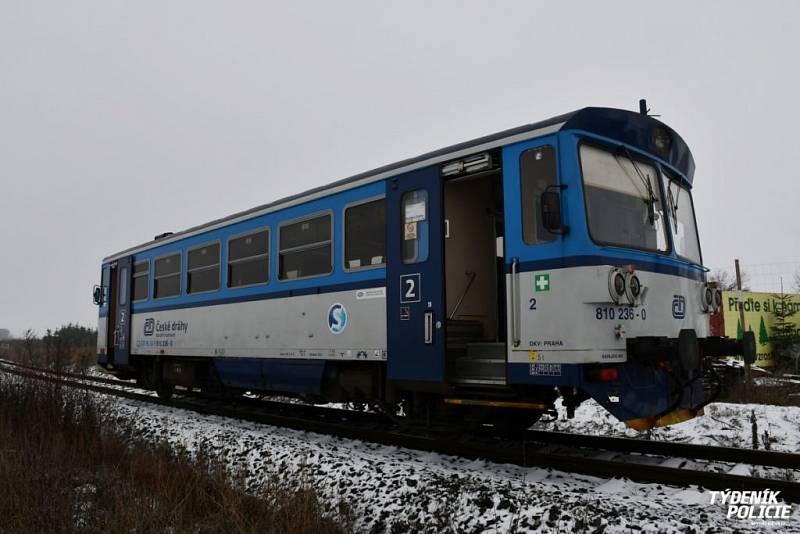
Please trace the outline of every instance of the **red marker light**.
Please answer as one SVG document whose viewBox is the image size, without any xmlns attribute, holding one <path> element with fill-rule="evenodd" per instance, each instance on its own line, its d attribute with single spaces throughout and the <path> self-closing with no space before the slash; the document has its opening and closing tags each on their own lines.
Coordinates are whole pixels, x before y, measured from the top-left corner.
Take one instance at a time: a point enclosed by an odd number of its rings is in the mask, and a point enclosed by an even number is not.
<svg viewBox="0 0 800 534">
<path fill-rule="evenodd" d="M 616 381 L 618 377 L 618 372 L 616 368 L 606 368 L 600 370 L 598 374 L 598 379 L 603 382 L 609 382 Z"/>
</svg>

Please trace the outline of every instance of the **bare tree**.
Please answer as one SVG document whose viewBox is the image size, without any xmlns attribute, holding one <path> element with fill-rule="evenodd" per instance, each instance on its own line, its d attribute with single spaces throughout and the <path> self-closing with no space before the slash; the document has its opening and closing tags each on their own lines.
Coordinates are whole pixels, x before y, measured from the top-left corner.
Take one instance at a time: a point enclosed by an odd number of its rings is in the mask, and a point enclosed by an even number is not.
<svg viewBox="0 0 800 534">
<path fill-rule="evenodd" d="M 799 293 L 800 293 L 800 269 L 798 269 L 794 276 L 795 291 Z"/>
<path fill-rule="evenodd" d="M 724 291 L 733 291 L 737 290 L 737 287 L 735 275 L 730 274 L 729 272 L 723 269 L 716 269 L 708 278 L 710 282 L 714 282 L 718 284 L 718 287 Z M 748 273 L 741 271 L 742 287 L 744 291 L 749 291 L 749 277 Z"/>
<path fill-rule="evenodd" d="M 23 335 L 23 343 L 25 359 L 26 363 L 33 363 L 34 359 L 35 352 L 35 348 L 38 341 L 37 335 L 35 331 L 31 329 L 27 329 Z"/>
</svg>

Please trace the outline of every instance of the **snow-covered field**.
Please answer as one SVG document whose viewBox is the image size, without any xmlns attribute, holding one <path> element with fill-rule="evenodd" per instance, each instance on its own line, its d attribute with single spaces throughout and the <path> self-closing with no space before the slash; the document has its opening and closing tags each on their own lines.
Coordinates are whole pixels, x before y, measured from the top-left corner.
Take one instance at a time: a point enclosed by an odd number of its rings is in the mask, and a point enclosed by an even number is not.
<svg viewBox="0 0 800 534">
<path fill-rule="evenodd" d="M 195 451 L 201 449 L 223 458 L 232 467 L 245 470 L 250 487 L 278 479 L 313 484 L 334 514 L 342 502 L 351 508 L 354 530 L 368 532 L 540 532 L 713 532 L 726 531 L 757 532 L 774 529 L 784 532 L 800 532 L 800 506 L 794 506 L 792 520 L 775 528 L 726 518 L 723 506 L 710 504 L 710 494 L 696 489 L 682 489 L 589 477 L 554 471 L 474 461 L 226 419 L 113 398 L 114 411 L 121 421 L 132 422 L 137 434 Z M 772 449 L 797 451 L 800 440 L 800 408 L 790 408 L 718 404 L 710 406 L 705 417 L 677 426 L 653 432 L 652 438 L 749 446 L 750 427 L 748 420 L 751 407 L 775 440 Z M 595 405 L 588 404 L 580 408 L 574 420 L 537 425 L 542 428 L 609 434 L 632 434 Z"/>
</svg>

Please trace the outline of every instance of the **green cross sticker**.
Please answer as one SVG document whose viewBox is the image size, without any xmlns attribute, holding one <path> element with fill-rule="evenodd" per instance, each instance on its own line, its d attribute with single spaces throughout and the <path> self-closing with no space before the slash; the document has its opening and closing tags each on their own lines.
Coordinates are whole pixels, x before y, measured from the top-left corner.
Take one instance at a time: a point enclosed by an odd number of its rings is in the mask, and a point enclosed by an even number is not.
<svg viewBox="0 0 800 534">
<path fill-rule="evenodd" d="M 534 284 L 536 292 L 549 291 L 550 287 L 550 281 L 549 274 L 535 274 Z"/>
</svg>

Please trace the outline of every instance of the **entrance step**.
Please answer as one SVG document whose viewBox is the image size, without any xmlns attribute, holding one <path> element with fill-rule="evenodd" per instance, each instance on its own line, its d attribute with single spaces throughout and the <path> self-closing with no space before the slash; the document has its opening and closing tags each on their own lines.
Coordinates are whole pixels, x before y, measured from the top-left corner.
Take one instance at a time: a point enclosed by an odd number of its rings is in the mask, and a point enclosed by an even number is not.
<svg viewBox="0 0 800 534">
<path fill-rule="evenodd" d="M 483 336 L 483 325 L 481 321 L 476 320 L 446 319 L 446 330 L 447 338 L 472 339 L 481 339 Z"/>
<path fill-rule="evenodd" d="M 480 321 L 474 320 L 468 320 L 448 319 L 446 322 L 446 341 L 448 351 L 455 351 L 461 356 L 465 355 L 466 344 L 475 340 L 479 340 L 483 338 L 483 325 Z"/>
<path fill-rule="evenodd" d="M 506 384 L 506 343 L 482 342 L 468 342 L 466 346 L 466 355 L 455 359 L 454 374 L 454 382 L 468 384 Z"/>
<path fill-rule="evenodd" d="M 504 381 L 506 376 L 504 359 L 474 358 L 463 357 L 457 359 L 455 363 L 455 374 L 456 378 L 483 379 L 496 380 L 501 379 Z"/>
<path fill-rule="evenodd" d="M 472 378 L 456 378 L 451 380 L 451 383 L 459 385 L 472 386 L 481 386 L 485 387 L 494 386 L 506 386 L 506 382 L 505 378 L 490 379 Z M 478 390 L 483 393 L 484 389 Z"/>
<path fill-rule="evenodd" d="M 471 342 L 466 344 L 466 355 L 470 358 L 488 358 L 501 359 L 505 362 L 506 356 L 506 344 L 503 342 Z"/>
</svg>

